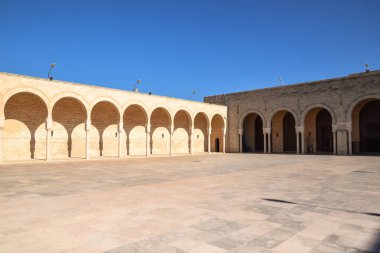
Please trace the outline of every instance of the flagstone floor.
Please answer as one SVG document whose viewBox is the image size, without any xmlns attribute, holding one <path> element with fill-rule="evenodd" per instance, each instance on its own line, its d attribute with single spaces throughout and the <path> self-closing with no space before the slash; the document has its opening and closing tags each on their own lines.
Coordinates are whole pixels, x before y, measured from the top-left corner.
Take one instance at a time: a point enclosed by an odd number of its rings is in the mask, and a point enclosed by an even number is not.
<svg viewBox="0 0 380 253">
<path fill-rule="evenodd" d="M 203 155 L 75 161 L 14 163 L 0 165 L 0 252 L 53 252 L 88 253 L 92 252 L 125 253 L 145 252 L 158 253 L 174 253 L 281 252 L 299 253 L 304 252 L 318 253 L 335 252 L 380 252 L 380 157 L 308 155 L 222 154 Z"/>
</svg>

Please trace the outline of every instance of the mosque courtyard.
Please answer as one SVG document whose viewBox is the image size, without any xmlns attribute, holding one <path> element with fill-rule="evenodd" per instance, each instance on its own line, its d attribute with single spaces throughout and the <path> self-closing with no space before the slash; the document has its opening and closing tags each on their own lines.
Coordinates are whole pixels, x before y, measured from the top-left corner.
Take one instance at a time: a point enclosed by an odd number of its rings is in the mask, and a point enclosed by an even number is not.
<svg viewBox="0 0 380 253">
<path fill-rule="evenodd" d="M 92 160 L 88 161 L 80 160 L 42 162 L 9 163 L 0 165 L 0 252 L 59 252 L 82 253 L 95 252 L 120 253 L 133 252 L 172 253 L 283 252 L 308 252 L 315 253 L 338 252 L 380 252 L 380 157 L 370 156 L 287 155 L 263 154 L 205 154 L 207 155 Z"/>
</svg>

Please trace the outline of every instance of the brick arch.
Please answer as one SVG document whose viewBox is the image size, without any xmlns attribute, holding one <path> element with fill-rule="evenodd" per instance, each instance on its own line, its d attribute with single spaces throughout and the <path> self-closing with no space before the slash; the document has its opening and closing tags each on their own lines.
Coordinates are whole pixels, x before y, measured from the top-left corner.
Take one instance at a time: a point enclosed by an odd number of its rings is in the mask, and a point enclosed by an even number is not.
<svg viewBox="0 0 380 253">
<path fill-rule="evenodd" d="M 352 122 L 352 114 L 354 109 L 357 105 L 363 101 L 370 99 L 379 100 L 380 100 L 380 95 L 376 94 L 366 94 L 368 95 L 364 95 L 357 98 L 347 107 L 346 112 L 346 116 L 345 114 L 346 119 L 348 122 Z"/>
<path fill-rule="evenodd" d="M 53 97 L 50 101 L 50 110 L 52 111 L 57 102 L 62 99 L 67 98 L 71 98 L 76 100 L 82 106 L 86 113 L 87 118 L 88 116 L 91 112 L 89 110 L 89 104 L 87 100 L 82 96 L 76 93 L 70 92 L 64 92 L 66 93 L 61 93 Z"/>
<path fill-rule="evenodd" d="M 90 109 L 89 111 L 90 115 L 93 109 L 98 103 L 103 102 L 108 102 L 112 104 L 117 110 L 119 116 L 119 120 L 122 117 L 121 112 L 121 108 L 118 102 L 114 99 L 110 97 L 99 97 L 97 98 L 91 102 L 91 104 L 89 108 Z"/>
<path fill-rule="evenodd" d="M 80 95 L 68 93 L 63 93 L 55 97 L 51 102 L 52 129 L 51 138 L 51 154 L 52 158 L 75 157 L 85 158 L 86 152 L 85 147 L 86 143 L 85 139 L 86 133 L 86 124 L 88 117 L 88 107 L 85 100 Z"/>
<path fill-rule="evenodd" d="M 138 106 L 144 113 L 147 121 L 149 117 L 149 113 L 148 106 L 145 104 L 139 101 L 135 100 L 130 100 L 132 101 L 129 101 L 122 106 L 121 109 L 122 114 L 124 115 L 125 111 L 131 106 Z"/>
<path fill-rule="evenodd" d="M 123 107 L 123 127 L 125 135 L 124 134 L 122 140 L 123 146 L 122 153 L 128 155 L 146 155 L 146 135 L 148 120 L 148 113 L 142 104 L 140 103 L 131 102 Z"/>
<path fill-rule="evenodd" d="M 179 109 L 174 113 L 173 122 L 173 153 L 185 153 L 185 154 L 190 152 L 190 141 L 191 133 L 190 128 L 192 128 L 192 118 L 189 112 L 184 109 Z"/>
<path fill-rule="evenodd" d="M 224 135 L 224 134 L 226 123 L 222 113 L 216 112 L 212 115 L 211 122 L 211 151 L 214 152 L 223 152 L 224 142 L 225 142 Z M 218 123 L 213 120 L 217 120 L 218 118 L 221 120 L 222 124 L 221 126 L 217 124 Z"/>
<path fill-rule="evenodd" d="M 198 153 L 199 152 L 203 152 L 201 153 L 208 151 L 208 130 L 211 129 L 211 125 L 210 121 L 209 116 L 208 114 L 202 111 L 199 111 L 194 114 L 193 123 L 194 135 L 193 144 L 193 148 L 194 152 Z M 197 119 L 198 115 L 202 115 L 205 120 L 205 125 L 203 121 L 197 121 Z"/>
<path fill-rule="evenodd" d="M 119 125 L 121 118 L 120 109 L 114 100 L 106 97 L 107 98 L 99 98 L 95 101 L 91 107 L 91 115 L 90 113 L 91 121 L 90 142 L 90 150 L 91 156 L 117 156 L 118 154 Z"/>
<path fill-rule="evenodd" d="M 156 109 L 160 109 L 160 108 L 164 110 L 167 114 L 169 118 L 170 122 L 170 124 L 172 124 L 174 117 L 173 119 L 173 114 L 171 110 L 166 106 L 163 104 L 156 104 L 152 106 L 151 105 L 148 115 L 149 119 L 151 119 L 152 114 Z"/>
<path fill-rule="evenodd" d="M 254 113 L 261 117 L 263 123 L 263 127 L 266 127 L 266 119 L 263 114 L 259 111 L 254 109 L 250 109 L 248 110 L 247 110 L 241 114 L 239 121 L 239 129 L 243 129 L 243 123 L 245 119 L 249 114 Z"/>
<path fill-rule="evenodd" d="M 220 116 L 222 119 L 223 123 L 223 127 L 225 130 L 226 126 L 225 117 L 222 115 L 224 114 L 218 111 L 213 112 L 211 115 L 213 115 L 209 118 L 211 118 L 211 124 L 213 119 L 215 116 Z"/>
<path fill-rule="evenodd" d="M 301 126 L 304 126 L 306 117 L 307 115 L 312 109 L 317 108 L 321 108 L 325 109 L 330 113 L 332 120 L 332 125 L 336 125 L 337 123 L 336 115 L 335 114 L 333 109 L 329 106 L 325 104 L 314 104 L 310 105 L 304 109 L 301 115 Z"/>
<path fill-rule="evenodd" d="M 26 87 L 21 87 L 13 89 L 7 90 L 9 91 L 4 92 L 3 101 L 3 107 L 1 111 L 0 112 L 0 116 L 3 115 L 5 115 L 5 108 L 6 104 L 11 97 L 17 94 L 22 93 L 29 93 L 35 95 L 41 99 L 44 103 L 49 113 L 49 105 L 50 105 L 48 97 L 45 94 L 45 93 L 38 89 L 32 88 L 33 87 L 24 86 Z"/>
<path fill-rule="evenodd" d="M 46 119 L 48 116 L 48 106 L 42 98 L 35 93 L 22 89 L 18 89 L 19 92 L 13 91 L 6 94 L 6 101 L 4 105 L 4 118 L 3 141 L 3 152 L 5 159 L 13 160 L 16 159 L 46 159 Z"/>
<path fill-rule="evenodd" d="M 288 107 L 282 106 L 277 108 L 270 113 L 268 117 L 268 121 L 267 126 L 270 127 L 271 127 L 271 123 L 275 114 L 278 112 L 282 111 L 286 111 L 290 112 L 293 116 L 295 120 L 296 126 L 300 125 L 299 124 L 299 118 L 297 113 L 292 109 Z"/>
</svg>

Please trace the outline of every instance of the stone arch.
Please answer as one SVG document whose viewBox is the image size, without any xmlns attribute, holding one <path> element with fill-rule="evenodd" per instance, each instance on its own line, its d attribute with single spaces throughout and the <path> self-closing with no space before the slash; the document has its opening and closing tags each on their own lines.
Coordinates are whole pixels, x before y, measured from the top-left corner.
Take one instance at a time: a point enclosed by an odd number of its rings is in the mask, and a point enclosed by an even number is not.
<svg viewBox="0 0 380 253">
<path fill-rule="evenodd" d="M 263 127 L 266 127 L 266 117 L 265 119 L 264 114 L 259 111 L 255 109 L 251 109 L 244 111 L 241 115 L 239 121 L 239 129 L 243 129 L 243 124 L 244 120 L 249 114 L 254 113 L 258 115 L 262 119 L 263 123 Z"/>
<path fill-rule="evenodd" d="M 170 154 L 171 144 L 172 119 L 170 111 L 165 107 L 160 106 L 152 110 L 150 114 L 151 134 L 151 154 Z"/>
<path fill-rule="evenodd" d="M 212 117 L 211 124 L 211 151 L 214 152 L 221 152 L 225 151 L 223 150 L 225 139 L 224 141 L 225 122 L 224 117 L 219 113 L 214 113 Z"/>
<path fill-rule="evenodd" d="M 198 111 L 198 112 L 194 114 L 193 123 L 193 142 L 193 150 L 195 153 L 206 152 L 208 148 L 208 129 L 211 129 L 209 117 L 206 112 Z"/>
<path fill-rule="evenodd" d="M 264 152 L 264 133 L 263 129 L 266 125 L 265 119 L 262 113 L 256 110 L 248 110 L 244 112 L 239 120 L 239 128 L 242 135 L 239 141 L 241 141 L 240 148 L 239 146 L 241 152 Z"/>
<path fill-rule="evenodd" d="M 306 153 L 315 153 L 320 152 L 325 153 L 329 153 L 333 152 L 334 148 L 334 141 L 333 126 L 336 125 L 336 118 L 333 110 L 328 106 L 324 104 L 316 104 L 308 106 L 303 112 L 302 115 L 302 123 L 304 127 L 304 138 L 303 140 Z"/>
<path fill-rule="evenodd" d="M 124 113 L 129 108 L 127 107 L 134 106 L 138 106 L 144 111 L 146 115 L 146 119 L 150 118 L 149 117 L 149 107 L 144 103 L 138 100 L 130 100 L 124 104 L 121 108 L 121 112 Z"/>
<path fill-rule="evenodd" d="M 0 117 L 2 113 L 4 116 L 5 114 L 5 106 L 7 102 L 12 96 L 17 94 L 20 93 L 29 93 L 37 95 L 45 104 L 49 112 L 49 104 L 50 106 L 49 100 L 45 93 L 42 91 L 38 89 L 32 87 L 26 86 L 22 87 L 20 87 L 11 89 L 5 92 L 4 91 L 3 102 L 3 109 L 0 113 Z"/>
<path fill-rule="evenodd" d="M 364 95 L 357 98 L 350 104 L 346 110 L 346 116 L 345 114 L 346 119 L 348 122 L 352 122 L 352 114 L 354 109 L 359 103 L 363 101 L 372 99 L 375 100 L 379 99 L 380 101 L 380 95 L 376 94 L 366 94 L 368 95 Z"/>
<path fill-rule="evenodd" d="M 114 99 L 110 97 L 99 97 L 95 99 L 91 102 L 89 109 L 89 112 L 93 112 L 92 111 L 94 107 L 94 106 L 100 102 L 108 102 L 114 105 L 117 110 L 117 111 L 119 115 L 119 119 L 121 116 L 121 112 L 122 114 L 121 108 L 118 102 Z"/>
<path fill-rule="evenodd" d="M 269 141 L 271 144 L 271 151 L 276 152 L 296 152 L 297 144 L 296 126 L 299 124 L 298 119 L 297 113 L 292 109 L 288 107 L 279 107 L 271 112 L 268 118 L 269 119 L 268 124 L 271 129 L 271 133 Z"/>
<path fill-rule="evenodd" d="M 146 110 L 141 103 L 131 103 L 127 105 L 123 111 L 123 126 L 125 134 L 122 139 L 122 143 L 125 143 L 125 149 L 122 151 L 128 155 L 146 155 L 146 129 L 148 122 L 148 114 Z"/>
<path fill-rule="evenodd" d="M 118 154 L 119 125 L 120 121 L 120 113 L 119 109 L 112 99 L 96 99 L 97 102 L 91 106 L 91 120 L 90 143 L 90 150 L 91 156 L 117 156 Z"/>
<path fill-rule="evenodd" d="M 52 126 L 51 137 L 51 154 L 52 158 L 74 157 L 81 158 L 85 158 L 86 154 L 86 124 L 88 116 L 88 112 L 86 102 L 81 96 L 75 94 L 65 93 L 55 97 L 51 103 Z"/>
<path fill-rule="evenodd" d="M 272 128 L 271 123 L 275 114 L 281 111 L 286 111 L 290 112 L 293 116 L 295 120 L 296 126 L 300 125 L 299 124 L 299 118 L 297 113 L 292 109 L 290 107 L 282 106 L 283 107 L 279 107 L 274 110 L 269 114 L 268 121 L 267 125 Z"/>
<path fill-rule="evenodd" d="M 52 111 L 56 103 L 60 100 L 64 98 L 72 98 L 77 100 L 86 112 L 87 117 L 90 113 L 89 108 L 89 104 L 87 100 L 82 96 L 76 93 L 72 92 L 63 92 L 65 93 L 61 93 L 53 97 L 50 101 L 50 108 Z"/>
<path fill-rule="evenodd" d="M 165 105 L 160 103 L 158 104 L 154 104 L 152 107 L 151 105 L 148 111 L 149 113 L 148 112 L 148 116 L 150 119 L 152 114 L 156 109 L 160 108 L 164 109 L 166 111 L 170 118 L 171 123 L 173 119 L 173 114 L 171 109 Z"/>
<path fill-rule="evenodd" d="M 33 159 L 46 159 L 46 120 L 48 116 L 48 107 L 47 100 L 30 90 L 25 90 L 25 88 L 21 88 L 5 93 L 4 116 L 3 143 L 3 159 L 8 160 Z"/>
<path fill-rule="evenodd" d="M 378 153 L 379 148 L 371 148 L 377 143 L 376 138 L 379 134 L 376 130 L 379 129 L 380 116 L 368 115 L 368 109 L 367 105 L 371 106 L 372 102 L 376 101 L 380 101 L 380 95 L 374 94 L 367 95 L 361 96 L 353 101 L 349 106 L 345 115 L 348 122 L 351 122 L 351 137 L 352 153 L 356 154 L 364 152 L 373 152 Z"/>
<path fill-rule="evenodd" d="M 184 109 L 178 109 L 174 115 L 173 122 L 173 128 L 174 126 L 173 133 L 173 153 L 179 153 L 186 154 L 190 152 L 190 135 L 191 135 L 190 131 L 192 127 L 192 118 L 189 112 Z"/>
<path fill-rule="evenodd" d="M 206 130 L 211 128 L 211 122 L 210 117 L 206 112 L 202 111 L 196 111 L 193 115 L 193 127 L 195 124 L 195 120 L 197 115 L 202 114 L 204 116 L 207 123 L 207 128 Z"/>
<path fill-rule="evenodd" d="M 325 104 L 313 104 L 308 106 L 302 111 L 301 118 L 301 126 L 303 126 L 304 125 L 306 116 L 312 109 L 317 108 L 322 108 L 327 110 L 330 114 L 332 118 L 332 124 L 335 125 L 336 125 L 337 122 L 336 115 L 333 109 L 329 106 Z"/>
</svg>

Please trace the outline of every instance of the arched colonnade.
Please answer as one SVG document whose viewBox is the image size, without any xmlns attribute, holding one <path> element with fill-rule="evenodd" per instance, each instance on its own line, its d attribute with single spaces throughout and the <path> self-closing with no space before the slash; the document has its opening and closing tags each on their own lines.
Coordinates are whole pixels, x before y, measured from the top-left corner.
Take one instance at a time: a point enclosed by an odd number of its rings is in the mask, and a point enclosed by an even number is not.
<svg viewBox="0 0 380 253">
<path fill-rule="evenodd" d="M 344 122 L 338 122 L 335 111 L 327 105 L 323 104 L 314 104 L 307 107 L 303 110 L 298 111 L 285 107 L 281 107 L 274 110 L 267 115 L 257 110 L 249 110 L 241 114 L 239 122 L 238 135 L 239 133 L 239 152 L 246 152 L 277 153 L 290 153 L 363 154 L 380 154 L 380 96 L 369 94 L 358 98 L 351 103 L 345 110 L 345 118 Z"/>
<path fill-rule="evenodd" d="M 190 154 L 208 152 L 225 152 L 225 146 L 226 124 L 225 119 L 220 112 L 192 111 L 185 107 L 174 110 L 163 104 L 148 106 L 138 101 L 129 101 L 122 105 L 110 97 L 98 97 L 92 101 L 88 101 L 80 95 L 75 93 L 62 93 L 51 98 L 47 97 L 42 91 L 24 87 L 0 93 L 0 160 L 46 159 L 46 160 L 70 157 L 76 158 L 105 157 L 123 157 L 132 155 L 173 154 Z"/>
</svg>

